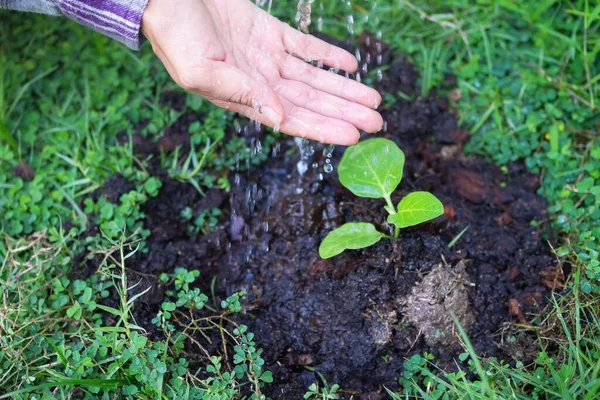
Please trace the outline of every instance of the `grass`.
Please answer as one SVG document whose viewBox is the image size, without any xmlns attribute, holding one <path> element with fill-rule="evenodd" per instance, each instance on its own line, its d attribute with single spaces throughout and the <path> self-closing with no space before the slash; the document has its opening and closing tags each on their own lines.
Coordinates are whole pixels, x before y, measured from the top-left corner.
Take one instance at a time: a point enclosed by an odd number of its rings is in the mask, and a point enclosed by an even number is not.
<svg viewBox="0 0 600 400">
<path fill-rule="evenodd" d="M 0 398 L 70 398 L 81 394 L 88 398 L 196 398 L 202 395 L 225 398 L 260 397 L 262 388 L 274 378 L 262 368 L 262 358 L 245 327 L 222 323 L 239 309 L 239 294 L 216 307 L 207 295 L 190 288 L 198 273 L 182 269 L 160 278 L 172 289 L 155 322 L 163 337 L 152 341 L 142 334 L 130 314 L 136 300 L 123 272 L 123 260 L 133 251 L 145 252 L 142 205 L 159 191 L 161 183 L 147 172 L 150 160 L 135 157 L 132 150 L 134 133 L 152 140 L 178 121 L 183 112 L 202 114 L 203 120 L 179 128 L 189 130 L 194 150 L 183 160 L 177 151 L 161 154 L 160 164 L 172 178 L 194 185 L 200 192 L 212 187 L 227 188 L 227 174 L 236 168 L 236 153 L 256 164 L 264 155 L 253 155 L 242 138 L 223 142 L 225 128 L 233 117 L 192 96 L 187 96 L 181 112 L 161 101 L 161 92 L 175 88 L 147 45 L 139 54 L 75 25 L 58 19 L 2 12 L 0 63 L 0 229 L 0 284 L 3 296 L 0 312 Z M 400 381 L 401 393 L 388 392 L 392 398 L 542 399 L 551 398 L 594 399 L 600 391 L 600 303 L 600 265 L 598 241 L 600 237 L 600 145 L 598 141 L 600 90 L 600 5 L 590 0 L 558 1 L 377 0 L 315 3 L 313 21 L 322 20 L 323 30 L 338 37 L 348 37 L 347 15 L 354 15 L 353 31 L 381 32 L 382 38 L 420 67 L 422 97 L 428 96 L 449 71 L 456 75 L 462 99 L 454 104 L 464 125 L 473 135 L 467 151 L 504 165 L 521 159 L 532 172 L 543 174 L 541 192 L 548 201 L 548 217 L 558 235 L 557 257 L 574 266 L 567 292 L 555 296 L 550 313 L 535 326 L 522 327 L 538 337 L 540 352 L 532 366 L 516 360 L 513 366 L 475 354 L 465 334 L 459 329 L 465 350 L 457 373 L 441 373 L 431 355 L 416 355 L 406 361 Z M 229 339 L 235 362 L 229 371 L 225 353 L 210 355 L 202 338 L 175 330 L 176 319 L 191 311 L 196 315 L 190 328 L 202 332 L 207 329 Z M 135 188 L 114 203 L 90 195 L 115 173 L 123 175 Z M 74 255 L 103 256 L 97 274 L 85 280 L 70 280 Z M 186 340 L 206 353 L 203 365 L 192 365 L 181 355 Z M 322 376 L 323 389 L 318 384 L 306 389 L 309 398 L 336 398 L 337 385 L 329 386 Z M 24 182 L 11 172 L 20 161 L 29 164 L 37 174 L 31 182 Z M 287 2 L 275 1 L 272 13 L 292 22 L 294 10 Z M 82 236 L 89 221 L 101 227 L 103 234 Z M 103 305 L 107 296 L 118 299 L 118 307 L 110 309 Z M 115 324 L 105 325 L 101 313 L 113 315 Z M 191 231 L 211 229 L 202 220 Z M 366 79 L 375 79 L 375 70 Z"/>
<path fill-rule="evenodd" d="M 400 381 L 404 388 L 404 394 L 387 391 L 393 399 L 417 398 L 430 399 L 450 398 L 463 399 L 520 399 L 525 400 L 534 398 L 551 399 L 595 399 L 600 389 L 600 346 L 597 339 L 600 334 L 600 320 L 597 315 L 588 311 L 598 309 L 599 304 L 597 299 L 591 300 L 576 288 L 571 296 L 565 297 L 554 296 L 552 305 L 554 310 L 540 326 L 540 352 L 532 365 L 513 367 L 495 359 L 482 359 L 475 353 L 464 330 L 458 324 L 457 327 L 466 351 L 459 358 L 467 363 L 467 367 L 457 364 L 458 372 L 448 374 L 438 370 L 430 355 L 420 356 L 415 354 L 404 366 L 405 371 Z M 557 325 L 559 332 L 553 332 L 551 338 L 545 337 L 548 328 Z M 557 345 L 559 350 L 548 350 Z"/>
</svg>

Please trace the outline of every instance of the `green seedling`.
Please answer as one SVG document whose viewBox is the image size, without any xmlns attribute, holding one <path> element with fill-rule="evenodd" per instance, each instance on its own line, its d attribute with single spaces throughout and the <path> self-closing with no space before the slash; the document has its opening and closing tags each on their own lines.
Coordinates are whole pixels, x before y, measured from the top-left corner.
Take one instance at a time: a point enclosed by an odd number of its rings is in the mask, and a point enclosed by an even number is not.
<svg viewBox="0 0 600 400">
<path fill-rule="evenodd" d="M 364 141 L 347 149 L 343 156 L 338 168 L 339 179 L 343 186 L 359 197 L 374 198 L 383 198 L 386 202 L 385 210 L 389 213 L 387 221 L 395 226 L 393 238 L 398 238 L 400 229 L 416 225 L 435 218 L 443 214 L 443 205 L 433 194 L 426 192 L 414 192 L 409 194 L 401 200 L 396 208 L 392 202 L 391 195 L 396 189 L 402 178 L 405 156 L 399 147 L 393 142 L 387 139 L 377 138 Z M 351 222 L 345 224 L 328 234 L 319 247 L 319 253 L 322 258 L 326 259 L 337 255 L 348 249 L 360 249 L 373 245 L 382 239 L 391 237 L 378 231 L 373 224 L 362 222 Z"/>
</svg>

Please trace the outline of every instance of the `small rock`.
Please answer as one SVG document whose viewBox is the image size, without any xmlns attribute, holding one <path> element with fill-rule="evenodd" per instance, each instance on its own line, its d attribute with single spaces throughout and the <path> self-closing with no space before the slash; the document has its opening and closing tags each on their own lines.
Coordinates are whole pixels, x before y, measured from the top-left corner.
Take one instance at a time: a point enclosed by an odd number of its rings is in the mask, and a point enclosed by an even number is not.
<svg viewBox="0 0 600 400">
<path fill-rule="evenodd" d="M 461 90 L 457 88 L 457 89 L 452 90 L 449 92 L 449 96 L 452 101 L 457 102 L 461 100 L 462 98 L 462 94 Z"/>
<path fill-rule="evenodd" d="M 232 218 L 230 229 L 230 236 L 232 241 L 242 241 L 244 234 L 244 228 L 246 225 L 244 218 L 238 215 L 232 216 Z"/>
<path fill-rule="evenodd" d="M 313 365 L 315 361 L 315 357 L 311 354 L 304 354 L 288 353 L 281 361 L 281 363 L 286 366 L 306 366 Z"/>
</svg>

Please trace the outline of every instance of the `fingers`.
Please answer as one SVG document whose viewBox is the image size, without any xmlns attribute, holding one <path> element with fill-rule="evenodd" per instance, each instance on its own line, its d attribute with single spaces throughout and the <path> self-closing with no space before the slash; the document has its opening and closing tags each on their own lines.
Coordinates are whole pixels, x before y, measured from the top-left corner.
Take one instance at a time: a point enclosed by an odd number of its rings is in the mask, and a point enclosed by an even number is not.
<svg viewBox="0 0 600 400">
<path fill-rule="evenodd" d="M 235 67 L 222 61 L 203 60 L 202 64 L 186 69 L 183 76 L 179 75 L 178 84 L 187 90 L 206 98 L 216 104 L 235 104 L 256 110 L 270 122 L 268 126 L 278 127 L 285 118 L 285 109 L 278 96 L 270 85 L 256 77 L 252 77 Z"/>
<path fill-rule="evenodd" d="M 294 105 L 283 98 L 282 102 L 286 110 L 286 117 L 280 127 L 281 132 L 289 135 L 318 141 L 324 143 L 342 145 L 352 145 L 357 143 L 360 135 L 357 129 L 349 123 L 338 119 L 323 116 L 312 111 Z M 272 127 L 270 123 L 266 118 L 251 107 L 242 106 L 235 104 L 227 108 Z"/>
<path fill-rule="evenodd" d="M 375 90 L 367 86 L 355 81 L 327 71 L 320 69 L 292 56 L 287 56 L 280 66 L 280 74 L 285 79 L 298 81 L 307 84 L 313 88 L 364 106 L 374 109 L 378 107 L 382 100 L 380 94 Z"/>
<path fill-rule="evenodd" d="M 350 72 L 351 73 L 357 70 L 358 64 L 355 57 L 348 52 L 313 36 L 304 34 L 286 24 L 283 34 L 284 46 L 289 54 L 311 61 L 319 61 L 328 66 Z"/>
<path fill-rule="evenodd" d="M 279 84 L 274 88 L 277 94 L 288 100 L 296 106 L 315 112 L 324 116 L 342 120 L 347 122 L 353 125 L 357 128 L 369 132 L 377 132 L 382 128 L 383 120 L 379 113 L 371 109 L 359 104 L 351 102 L 315 89 L 301 82 L 289 80 L 281 80 Z"/>
</svg>

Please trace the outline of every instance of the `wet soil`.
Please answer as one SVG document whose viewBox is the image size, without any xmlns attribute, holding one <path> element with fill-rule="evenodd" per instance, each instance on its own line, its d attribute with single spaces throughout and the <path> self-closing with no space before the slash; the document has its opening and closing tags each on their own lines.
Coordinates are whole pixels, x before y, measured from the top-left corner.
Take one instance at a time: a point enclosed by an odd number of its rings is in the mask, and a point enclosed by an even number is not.
<svg viewBox="0 0 600 400">
<path fill-rule="evenodd" d="M 329 260 L 321 260 L 316 249 L 326 234 L 346 221 L 368 221 L 387 231 L 383 200 L 357 198 L 340 185 L 336 173 L 324 173 L 323 145 L 313 144 L 316 150 L 309 163 L 319 163 L 300 177 L 296 169 L 299 156 L 291 139 L 281 138 L 279 151 L 259 168 L 232 174 L 232 192 L 210 190 L 203 198 L 190 186 L 169 180 L 164 172 L 156 172 L 165 183 L 158 196 L 146 204 L 147 226 L 151 231 L 147 255 L 138 256 L 129 268 L 142 281 L 139 290 L 151 285 L 152 291 L 140 299 L 136 314 L 138 323 L 154 333 L 151 321 L 163 300 L 165 288 L 155 278 L 161 273 L 179 267 L 201 270 L 204 293 L 210 293 L 210 280 L 216 275 L 214 290 L 219 299 L 245 289 L 244 312 L 238 319 L 250 327 L 276 380 L 267 391 L 273 399 L 300 399 L 316 376 L 303 367 L 311 365 L 330 381 L 363 398 L 383 398 L 382 385 L 395 389 L 405 359 L 416 353 L 431 352 L 443 368 L 454 369 L 456 356 L 462 352 L 450 314 L 454 313 L 468 333 L 476 350 L 485 357 L 498 357 L 510 361 L 527 358 L 527 337 L 518 345 L 507 346 L 503 337 L 513 323 L 531 322 L 533 313 L 539 312 L 562 271 L 558 271 L 545 238 L 549 237 L 544 200 L 536 194 L 540 177 L 528 173 L 521 163 L 510 164 L 503 170 L 483 160 L 465 157 L 461 149 L 470 136 L 457 125 L 457 116 L 449 110 L 448 100 L 437 97 L 419 99 L 416 67 L 384 51 L 389 68 L 376 88 L 397 98 L 395 104 L 380 110 L 388 126 L 380 135 L 396 142 L 406 154 L 404 178 L 393 199 L 395 203 L 404 195 L 415 190 L 429 190 L 445 203 L 445 215 L 434 221 L 403 231 L 398 241 L 384 240 L 368 249 L 346 252 Z M 209 235 L 189 236 L 180 211 L 190 206 L 196 215 L 207 208 L 220 207 L 223 213 L 220 225 Z M 107 182 L 104 193 L 113 198 L 126 183 L 119 176 Z M 373 48 L 374 39 L 361 37 L 363 60 Z M 336 166 L 344 148 L 336 146 L 331 161 Z M 186 124 L 171 129 L 171 135 L 185 134 Z M 189 350 L 188 357 L 202 361 L 202 355 Z M 399 90 L 415 100 L 410 102 L 396 95 Z M 449 243 L 464 230 L 463 234 L 450 249 Z M 453 79 L 449 75 L 447 91 L 452 91 Z M 168 146 L 172 138 L 162 140 L 162 146 Z M 264 132 L 250 132 L 260 139 Z"/>
</svg>

